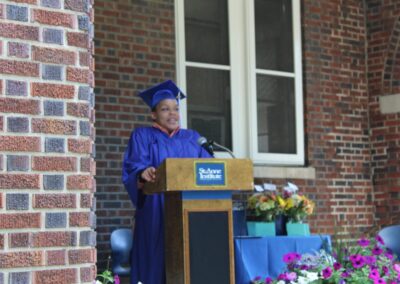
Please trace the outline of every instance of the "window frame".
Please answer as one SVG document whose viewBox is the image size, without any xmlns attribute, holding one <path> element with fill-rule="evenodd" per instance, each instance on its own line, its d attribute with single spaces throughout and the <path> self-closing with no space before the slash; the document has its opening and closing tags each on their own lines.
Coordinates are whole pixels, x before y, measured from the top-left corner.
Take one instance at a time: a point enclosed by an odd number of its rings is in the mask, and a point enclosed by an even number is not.
<svg viewBox="0 0 400 284">
<path fill-rule="evenodd" d="M 267 73 L 274 75 L 293 77 L 295 81 L 296 154 L 258 153 L 257 126 L 257 108 L 255 51 L 255 32 L 254 1 L 242 0 L 227 0 L 228 4 L 230 67 L 225 70 L 230 70 L 232 127 L 232 150 L 238 158 L 251 158 L 255 164 L 266 165 L 304 165 L 304 122 L 302 72 L 302 66 L 300 6 L 300 0 L 291 0 L 292 8 L 294 67 L 294 73 L 272 71 Z M 218 65 L 205 63 L 191 62 L 186 62 L 185 41 L 185 27 L 184 0 L 175 0 L 175 22 L 177 81 L 182 90 L 186 93 L 186 67 L 219 68 Z M 180 104 L 181 126 L 187 128 L 187 103 L 184 99 Z M 217 153 L 217 157 L 225 158 L 229 156 L 223 153 Z M 189 99 L 191 94 L 186 94 Z"/>
</svg>

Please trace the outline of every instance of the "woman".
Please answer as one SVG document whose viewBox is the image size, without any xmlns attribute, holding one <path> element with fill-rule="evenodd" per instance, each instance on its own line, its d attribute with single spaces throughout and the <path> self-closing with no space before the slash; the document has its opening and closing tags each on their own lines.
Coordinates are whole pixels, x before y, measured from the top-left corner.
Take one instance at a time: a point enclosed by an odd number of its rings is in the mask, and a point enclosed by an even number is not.
<svg viewBox="0 0 400 284">
<path fill-rule="evenodd" d="M 131 284 L 136 284 L 140 281 L 144 284 L 165 284 L 164 243 L 164 221 L 163 217 L 164 203 L 164 198 L 163 194 L 144 195 L 141 189 L 144 182 L 154 182 L 156 177 L 156 168 L 167 158 L 186 158 L 211 157 L 208 153 L 196 143 L 199 135 L 196 131 L 179 128 L 179 99 L 184 99 L 184 95 L 172 81 L 169 80 L 142 92 L 139 95 L 151 109 L 151 116 L 153 120 L 153 126 L 136 129 L 131 135 L 128 146 L 125 152 L 123 166 L 123 182 L 136 209 L 134 236 L 132 255 Z"/>
</svg>

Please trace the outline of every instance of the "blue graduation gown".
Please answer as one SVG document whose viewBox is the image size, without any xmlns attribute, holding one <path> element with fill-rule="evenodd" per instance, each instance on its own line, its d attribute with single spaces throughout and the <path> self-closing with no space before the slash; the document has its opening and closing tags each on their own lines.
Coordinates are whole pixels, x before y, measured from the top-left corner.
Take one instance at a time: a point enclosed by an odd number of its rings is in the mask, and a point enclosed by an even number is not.
<svg viewBox="0 0 400 284">
<path fill-rule="evenodd" d="M 139 280 L 144 284 L 162 284 L 166 283 L 165 276 L 164 247 L 164 221 L 163 217 L 164 203 L 164 197 L 162 194 L 144 195 L 137 187 L 138 173 L 151 166 L 156 168 L 167 158 L 184 158 L 211 157 L 206 151 L 196 143 L 199 136 L 197 132 L 192 130 L 180 129 L 174 136 L 170 137 L 165 133 L 154 127 L 137 128 L 131 135 L 128 146 L 125 152 L 123 164 L 123 174 L 122 178 L 126 189 L 136 209 L 134 235 L 132 254 L 131 284 L 137 284 Z"/>
</svg>

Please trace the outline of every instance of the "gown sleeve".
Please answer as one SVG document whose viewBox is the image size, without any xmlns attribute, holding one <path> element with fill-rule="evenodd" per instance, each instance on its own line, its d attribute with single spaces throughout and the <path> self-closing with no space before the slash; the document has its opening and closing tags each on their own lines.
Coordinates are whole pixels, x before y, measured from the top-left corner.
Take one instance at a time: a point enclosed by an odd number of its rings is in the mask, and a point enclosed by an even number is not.
<svg viewBox="0 0 400 284">
<path fill-rule="evenodd" d="M 136 208 L 140 209 L 144 203 L 145 197 L 141 190 L 138 189 L 138 174 L 142 171 L 151 166 L 151 159 L 149 149 L 149 136 L 144 129 L 137 129 L 132 133 L 128 143 L 127 149 L 125 150 L 123 162 L 122 176 L 122 180 L 128 193 L 131 200 Z"/>
</svg>

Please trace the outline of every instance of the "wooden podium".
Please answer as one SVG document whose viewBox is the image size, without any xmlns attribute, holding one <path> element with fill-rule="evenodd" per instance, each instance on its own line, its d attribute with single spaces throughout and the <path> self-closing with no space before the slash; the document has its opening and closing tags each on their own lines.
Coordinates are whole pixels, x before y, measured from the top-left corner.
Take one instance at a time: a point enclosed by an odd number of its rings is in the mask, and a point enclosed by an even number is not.
<svg viewBox="0 0 400 284">
<path fill-rule="evenodd" d="M 235 284 L 233 237 L 232 204 L 232 191 L 245 190 L 253 190 L 253 166 L 251 161 L 246 159 L 175 159 L 171 158 L 165 160 L 157 170 L 157 178 L 155 183 L 145 183 L 144 190 L 145 194 L 164 193 L 165 203 L 164 213 L 165 217 L 165 256 L 167 284 Z"/>
</svg>

